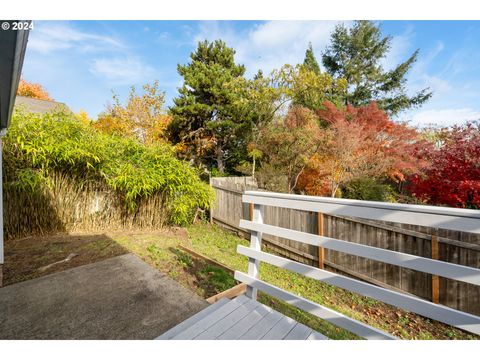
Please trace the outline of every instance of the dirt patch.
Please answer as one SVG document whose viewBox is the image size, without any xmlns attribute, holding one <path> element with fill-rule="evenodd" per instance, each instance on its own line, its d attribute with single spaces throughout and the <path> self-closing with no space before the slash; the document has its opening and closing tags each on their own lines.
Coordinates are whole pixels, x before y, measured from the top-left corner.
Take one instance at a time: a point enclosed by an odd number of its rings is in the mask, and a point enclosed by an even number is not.
<svg viewBox="0 0 480 360">
<path fill-rule="evenodd" d="M 182 250 L 183 246 L 234 269 L 246 271 L 248 262 L 246 258 L 236 253 L 237 244 L 247 245 L 245 240 L 232 235 L 216 227 L 200 224 L 187 228 L 173 228 L 151 231 L 118 231 L 101 234 L 91 234 L 81 233 L 10 240 L 6 242 L 6 263 L 4 269 L 6 285 L 127 253 L 134 253 L 146 262 L 203 298 L 207 298 L 234 286 L 236 282 L 230 272 Z M 382 303 L 293 273 L 282 271 L 267 264 L 262 264 L 262 277 L 273 284 L 343 313 L 348 316 L 382 329 L 404 339 L 477 339 L 478 337 L 446 325 Z M 344 330 L 284 303 L 263 294 L 260 298 L 262 302 L 306 325 L 319 331 L 334 339 L 350 339 L 355 337 Z M 70 261 L 55 264 L 41 272 L 40 268 L 65 259 L 72 253 L 77 254 Z"/>
<path fill-rule="evenodd" d="M 128 251 L 108 236 L 104 234 L 87 235 L 85 234 L 58 234 L 60 235 L 38 236 L 34 236 L 18 239 L 12 239 L 5 242 L 5 261 L 3 269 L 3 277 L 4 285 L 7 285 L 43 276 L 56 272 L 75 267 L 88 264 L 127 253 Z M 68 258 L 68 261 L 62 261 Z"/>
<path fill-rule="evenodd" d="M 204 298 L 208 298 L 226 290 L 238 284 L 238 282 L 233 279 L 233 275 L 221 268 L 203 259 L 194 257 L 181 249 L 175 248 L 171 248 L 170 251 L 175 254 L 177 261 L 182 267 L 184 271 L 179 273 L 179 277 L 181 277 L 182 282 L 187 283 L 189 288 L 196 289 Z"/>
<path fill-rule="evenodd" d="M 132 230 L 110 231 L 104 234 L 94 234 L 81 232 L 43 236 L 33 236 L 7 241 L 5 245 L 4 286 L 54 273 L 71 268 L 96 262 L 127 253 L 134 253 L 139 256 L 145 261 L 171 277 L 184 286 L 194 291 L 203 298 L 207 298 L 225 290 L 237 284 L 232 275 L 220 267 L 210 263 L 204 259 L 198 258 L 181 249 L 182 245 L 187 247 L 191 245 L 186 228 L 173 227 L 164 229 L 145 231 Z"/>
</svg>

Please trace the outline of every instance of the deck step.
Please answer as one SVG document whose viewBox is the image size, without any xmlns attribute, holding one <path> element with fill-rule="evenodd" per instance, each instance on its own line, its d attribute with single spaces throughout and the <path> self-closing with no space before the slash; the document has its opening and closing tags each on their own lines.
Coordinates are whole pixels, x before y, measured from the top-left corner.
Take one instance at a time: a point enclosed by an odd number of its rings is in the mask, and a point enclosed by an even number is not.
<svg viewBox="0 0 480 360">
<path fill-rule="evenodd" d="M 314 340 L 327 339 L 327 337 L 292 319 L 254 300 L 243 295 L 230 300 L 225 298 L 210 306 L 161 335 L 157 339 L 170 340 L 211 340 L 215 339 L 226 340 L 242 339 L 253 340 Z"/>
<path fill-rule="evenodd" d="M 273 310 L 265 316 L 254 326 L 241 336 L 240 335 L 239 339 L 244 340 L 259 340 L 270 330 L 282 319 L 283 315 L 276 311 Z"/>
<path fill-rule="evenodd" d="M 312 330 L 312 333 L 308 336 L 307 340 L 328 340 L 330 339 L 326 336 L 314 330 Z"/>
<path fill-rule="evenodd" d="M 259 304 L 250 300 L 243 304 L 234 311 L 203 332 L 196 336 L 194 339 L 198 340 L 202 340 L 214 339 L 221 335 L 228 330 L 254 310 Z"/>
<path fill-rule="evenodd" d="M 287 340 L 305 340 L 309 337 L 313 330 L 303 324 L 299 323 L 297 323 L 293 329 L 288 333 L 284 339 Z"/>
<path fill-rule="evenodd" d="M 296 321 L 286 316 L 284 316 L 260 339 L 265 340 L 273 340 L 284 339 L 293 329 L 297 323 Z"/>
<path fill-rule="evenodd" d="M 221 335 L 216 338 L 222 340 L 234 340 L 238 339 L 258 323 L 262 319 L 274 310 L 262 304 L 258 303 L 258 305 L 253 311 Z"/>
<path fill-rule="evenodd" d="M 206 330 L 214 325 L 228 315 L 234 311 L 244 303 L 251 299 L 243 295 L 229 301 L 212 313 L 204 317 L 198 321 L 193 325 L 189 327 L 172 338 L 172 340 L 190 340 L 194 338 Z"/>
<path fill-rule="evenodd" d="M 171 339 L 183 331 L 196 323 L 206 316 L 214 312 L 221 307 L 230 301 L 229 299 L 223 298 L 199 312 L 170 329 L 155 339 L 156 340 L 167 340 Z"/>
</svg>

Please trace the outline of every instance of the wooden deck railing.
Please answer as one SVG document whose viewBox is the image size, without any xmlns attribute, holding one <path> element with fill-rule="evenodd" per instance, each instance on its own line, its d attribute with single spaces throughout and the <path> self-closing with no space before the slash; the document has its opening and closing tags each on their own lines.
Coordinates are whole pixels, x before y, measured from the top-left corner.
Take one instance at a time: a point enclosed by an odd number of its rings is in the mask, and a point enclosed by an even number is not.
<svg viewBox="0 0 480 360">
<path fill-rule="evenodd" d="M 347 241 L 266 224 L 263 220 L 264 206 L 286 208 L 309 211 L 331 215 L 350 216 L 373 220 L 381 220 L 453 230 L 465 231 L 480 234 L 480 211 L 416 205 L 395 204 L 375 202 L 327 198 L 252 191 L 246 191 L 241 199 L 245 203 L 254 204 L 252 221 L 240 220 L 240 227 L 250 231 L 251 235 L 250 247 L 238 246 L 237 252 L 249 258 L 248 274 L 235 272 L 236 279 L 247 284 L 247 295 L 255 299 L 258 289 L 367 339 L 391 339 L 395 337 L 371 326 L 350 318 L 333 310 L 262 281 L 260 275 L 260 261 L 348 290 L 456 327 L 469 332 L 480 335 L 480 317 L 437 304 L 406 294 L 384 288 L 268 253 L 262 251 L 262 234 L 269 234 L 290 240 L 312 245 L 435 275 L 475 285 L 480 287 L 480 269 L 355 243 Z"/>
</svg>

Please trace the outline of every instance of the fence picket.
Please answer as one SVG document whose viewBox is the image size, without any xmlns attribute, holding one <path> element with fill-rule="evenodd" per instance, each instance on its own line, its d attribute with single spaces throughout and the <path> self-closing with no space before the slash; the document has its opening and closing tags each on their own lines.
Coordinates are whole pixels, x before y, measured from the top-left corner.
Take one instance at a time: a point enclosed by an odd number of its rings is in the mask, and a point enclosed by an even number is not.
<svg viewBox="0 0 480 360">
<path fill-rule="evenodd" d="M 324 236 L 339 238 L 366 245 L 413 254 L 431 259 L 431 230 L 425 226 L 405 225 L 391 222 L 349 218 L 324 214 Z M 385 287 L 396 288 L 428 300 L 432 299 L 432 285 L 431 276 L 421 272 L 408 269 L 403 269 L 395 265 L 385 265 L 359 257 L 346 255 L 342 259 L 339 252 L 324 248 L 325 270 L 335 270 L 327 264 L 337 265 L 349 270 L 349 276 L 361 278 L 369 277 L 374 284 L 385 283 Z M 480 234 L 438 229 L 439 256 L 440 260 L 480 269 Z M 222 224 L 227 224 L 246 237 L 250 237 L 248 232 L 238 227 L 240 219 L 249 219 L 249 204 L 241 205 L 242 191 L 248 188 L 234 186 L 235 192 L 224 190 L 231 185 L 223 178 L 220 188 L 213 177 L 212 185 L 217 195 L 217 200 L 211 214 L 213 221 Z M 480 315 L 480 286 L 465 284 L 440 277 L 439 282 L 439 303 L 469 313 Z M 295 229 L 317 234 L 316 215 L 304 211 L 265 206 L 265 223 Z M 262 241 L 282 255 L 309 265 L 318 266 L 319 248 L 263 234 Z M 370 275 L 375 262 L 378 270 Z M 256 188 L 251 182 L 249 189 Z M 380 238 L 377 243 L 376 236 Z"/>
</svg>

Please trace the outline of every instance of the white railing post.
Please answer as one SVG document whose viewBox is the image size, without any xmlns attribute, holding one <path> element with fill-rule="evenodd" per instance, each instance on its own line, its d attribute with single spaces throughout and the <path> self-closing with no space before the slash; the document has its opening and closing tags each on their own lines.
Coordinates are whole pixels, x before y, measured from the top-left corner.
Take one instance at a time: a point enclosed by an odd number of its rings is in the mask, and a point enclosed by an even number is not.
<svg viewBox="0 0 480 360">
<path fill-rule="evenodd" d="M 255 278 L 259 278 L 260 261 L 249 257 L 248 271 L 248 275 Z M 261 251 L 262 233 L 257 231 L 251 231 L 250 248 Z M 253 213 L 251 217 L 251 221 L 262 224 L 263 222 L 263 205 L 254 204 L 253 209 Z M 257 296 L 257 289 L 251 286 L 247 286 L 246 294 L 250 299 L 256 300 Z"/>
</svg>

